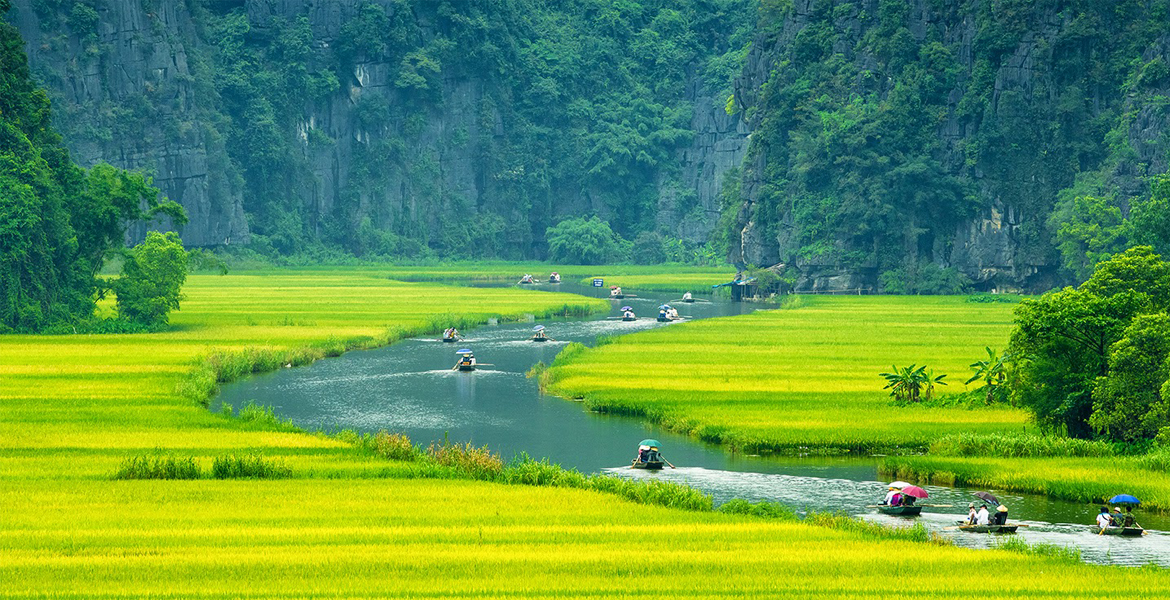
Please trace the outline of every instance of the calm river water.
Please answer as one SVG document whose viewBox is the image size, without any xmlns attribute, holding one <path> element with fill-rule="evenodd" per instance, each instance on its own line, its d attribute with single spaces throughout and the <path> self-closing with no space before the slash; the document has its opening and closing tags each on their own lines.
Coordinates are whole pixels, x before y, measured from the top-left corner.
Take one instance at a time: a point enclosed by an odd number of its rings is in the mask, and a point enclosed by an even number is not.
<svg viewBox="0 0 1170 600">
<path fill-rule="evenodd" d="M 263 374 L 224 386 L 218 400 L 239 407 L 250 401 L 273 406 L 278 414 L 307 429 L 403 432 L 418 444 L 441 439 L 487 446 L 507 459 L 521 452 L 585 472 L 606 472 L 631 477 L 652 477 L 683 482 L 710 493 L 718 503 L 734 498 L 780 501 L 802 511 L 839 511 L 899 527 L 919 522 L 966 547 L 987 547 L 996 543 L 995 537 L 944 530 L 964 515 L 973 490 L 924 485 L 932 496 L 926 503 L 955 505 L 951 508 L 927 508 L 917 520 L 881 515 L 866 507 L 883 498 L 886 487 L 877 475 L 878 458 L 766 458 L 740 455 L 630 419 L 587 412 L 579 403 L 544 395 L 524 373 L 539 361 L 550 363 L 567 342 L 591 343 L 599 335 L 613 335 L 672 325 L 655 321 L 658 305 L 678 299 L 678 295 L 627 290 L 640 296 L 612 302 L 610 315 L 489 325 L 465 333 L 462 344 L 443 343 L 436 338 L 414 338 L 384 348 L 350 353 L 304 367 Z M 1153 562 L 1170 567 L 1170 518 L 1160 515 L 1138 514 L 1139 521 L 1153 532 L 1139 540 L 1095 535 L 1088 531 L 1098 508 L 1043 497 L 992 490 L 1011 510 L 1011 521 L 1029 525 L 1016 534 L 1027 541 L 1078 547 L 1089 562 L 1136 565 Z M 657 473 L 628 469 L 638 441 L 646 437 L 659 438 L 665 455 L 677 468 Z M 683 315 L 702 318 L 740 314 L 755 309 L 752 305 L 705 298 L 692 304 L 674 303 Z M 471 373 L 450 371 L 458 348 L 470 348 L 484 367 Z M 605 297 L 608 291 L 565 283 L 537 288 Z M 542 324 L 556 341 L 537 343 L 529 341 L 535 324 Z M 613 319 L 624 305 L 630 305 L 641 318 L 634 323 Z M 631 365 L 631 373 L 649 366 Z"/>
</svg>

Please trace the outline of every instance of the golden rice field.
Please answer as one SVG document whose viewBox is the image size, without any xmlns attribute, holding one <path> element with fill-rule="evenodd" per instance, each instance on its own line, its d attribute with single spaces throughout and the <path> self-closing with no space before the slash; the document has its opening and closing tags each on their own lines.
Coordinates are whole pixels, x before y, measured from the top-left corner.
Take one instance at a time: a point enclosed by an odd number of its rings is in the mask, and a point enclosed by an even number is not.
<svg viewBox="0 0 1170 600">
<path fill-rule="evenodd" d="M 434 317 L 455 308 L 474 318 L 563 311 L 566 304 L 585 309 L 593 301 L 517 290 L 464 289 L 387 281 L 376 269 L 274 271 L 191 278 L 173 332 L 147 335 L 0 336 L 0 598 L 307 597 L 820 597 L 886 598 L 896 589 L 931 598 L 1157 597 L 1170 587 L 1170 578 L 1160 570 L 1127 570 L 1004 551 L 973 551 L 781 521 L 640 505 L 598 492 L 444 479 L 419 479 L 411 464 L 379 459 L 333 438 L 212 414 L 175 391 L 203 354 L 252 348 L 293 349 L 314 345 L 354 347 L 385 342 L 444 320 Z M 259 453 L 292 467 L 292 478 L 275 480 L 110 480 L 123 458 L 153 452 L 193 457 L 205 470 L 213 457 L 236 452 Z"/>
<path fill-rule="evenodd" d="M 879 372 L 888 371 L 892 365 L 927 364 L 938 373 L 948 373 L 949 386 L 937 388 L 942 392 L 964 391 L 970 363 L 984 355 L 984 346 L 1004 347 L 1011 324 L 1011 304 L 966 303 L 962 297 L 888 297 L 825 296 L 800 298 L 799 307 L 674 325 L 620 338 L 613 343 L 578 353 L 568 352 L 550 369 L 546 380 L 556 394 L 585 398 L 587 405 L 599 410 L 644 415 L 679 430 L 755 451 L 799 448 L 868 449 L 925 445 L 943 434 L 963 432 L 986 433 L 1022 430 L 1028 415 L 1013 408 L 962 409 L 892 406 Z"/>
</svg>

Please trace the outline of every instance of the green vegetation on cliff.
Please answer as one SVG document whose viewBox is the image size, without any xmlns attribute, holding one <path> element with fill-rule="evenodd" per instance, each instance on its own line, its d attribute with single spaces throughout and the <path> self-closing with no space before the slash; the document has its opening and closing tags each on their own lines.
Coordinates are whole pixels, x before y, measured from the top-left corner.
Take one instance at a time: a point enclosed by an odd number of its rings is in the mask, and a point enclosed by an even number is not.
<svg viewBox="0 0 1170 600">
<path fill-rule="evenodd" d="M 1168 75 L 1165 55 L 1170 4 L 1162 0 L 985 1 L 908 3 L 898 0 L 797 2 L 769 0 L 763 7 L 742 98 L 735 99 L 754 129 L 744 173 L 745 208 L 734 228 L 741 231 L 750 221 L 757 244 L 744 250 L 790 264 L 822 265 L 866 275 L 875 286 L 909 292 L 944 292 L 916 275 L 927 264 L 963 269 L 971 277 L 987 278 L 979 269 L 998 268 L 1004 283 L 1049 287 L 1066 276 L 1057 274 L 1057 244 L 1066 255 L 1081 255 L 1064 262 L 1074 272 L 1088 252 L 1116 251 L 1125 247 L 1102 242 L 1100 247 L 1082 248 L 1078 236 L 1094 237 L 1098 230 L 1068 226 L 1086 212 L 1084 196 L 1100 197 L 1107 225 L 1118 225 L 1131 199 L 1145 195 L 1142 177 L 1166 170 L 1166 138 L 1148 129 L 1165 130 Z M 1013 264 L 1037 267 L 1028 280 L 1008 271 Z M 975 218 L 988 218 L 987 226 L 968 227 Z"/>
</svg>

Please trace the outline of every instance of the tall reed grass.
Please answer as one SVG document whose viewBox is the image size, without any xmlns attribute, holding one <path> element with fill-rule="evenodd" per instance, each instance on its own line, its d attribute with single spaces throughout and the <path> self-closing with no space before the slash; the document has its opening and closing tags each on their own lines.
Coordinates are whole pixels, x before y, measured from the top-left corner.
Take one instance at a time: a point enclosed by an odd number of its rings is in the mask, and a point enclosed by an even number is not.
<svg viewBox="0 0 1170 600">
<path fill-rule="evenodd" d="M 149 479 L 172 480 L 185 480 L 198 479 L 203 475 L 193 457 L 155 454 L 129 457 L 121 463 L 112 478 L 118 480 L 134 480 Z"/>
<path fill-rule="evenodd" d="M 975 434 L 963 433 L 944 436 L 930 445 L 930 454 L 942 456 L 992 457 L 1010 458 L 1025 457 L 1108 457 L 1117 455 L 1115 448 L 1107 442 L 1023 433 L 995 434 Z"/>
<path fill-rule="evenodd" d="M 292 477 L 293 473 L 292 468 L 281 460 L 268 458 L 258 454 L 250 454 L 248 455 L 232 455 L 216 457 L 212 465 L 211 476 L 216 479 L 280 479 Z"/>
</svg>

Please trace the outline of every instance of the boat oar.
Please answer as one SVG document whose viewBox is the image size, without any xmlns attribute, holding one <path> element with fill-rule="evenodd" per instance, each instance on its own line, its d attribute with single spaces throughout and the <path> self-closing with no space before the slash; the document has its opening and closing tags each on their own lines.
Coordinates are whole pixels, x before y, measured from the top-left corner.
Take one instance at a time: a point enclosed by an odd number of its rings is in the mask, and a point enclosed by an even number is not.
<svg viewBox="0 0 1170 600">
<path fill-rule="evenodd" d="M 918 506 L 926 507 L 945 508 L 952 508 L 954 505 L 944 504 L 919 504 Z"/>
<path fill-rule="evenodd" d="M 664 458 L 662 458 L 663 462 L 664 462 L 668 465 L 673 469 L 677 468 L 667 460 Z"/>
</svg>

